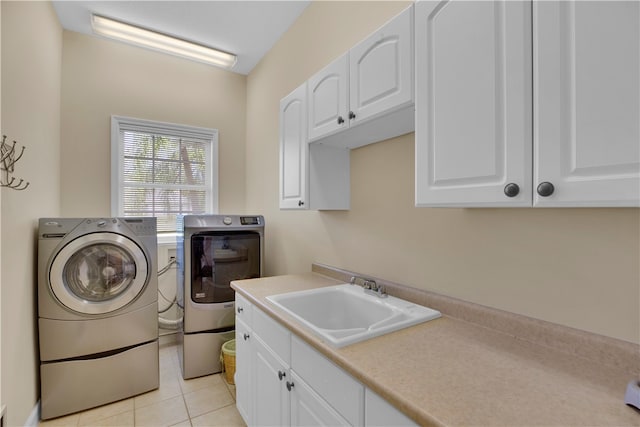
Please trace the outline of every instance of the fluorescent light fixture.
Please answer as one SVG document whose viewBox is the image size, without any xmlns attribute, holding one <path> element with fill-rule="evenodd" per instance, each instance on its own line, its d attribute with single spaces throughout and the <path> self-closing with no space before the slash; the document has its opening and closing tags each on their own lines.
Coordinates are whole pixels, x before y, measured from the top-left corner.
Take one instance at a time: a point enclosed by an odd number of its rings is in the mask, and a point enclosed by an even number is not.
<svg viewBox="0 0 640 427">
<path fill-rule="evenodd" d="M 92 17 L 92 23 L 93 31 L 97 34 L 140 46 L 220 67 L 229 69 L 233 67 L 237 60 L 237 56 L 229 53 L 150 30 L 135 26 L 94 14 Z"/>
</svg>

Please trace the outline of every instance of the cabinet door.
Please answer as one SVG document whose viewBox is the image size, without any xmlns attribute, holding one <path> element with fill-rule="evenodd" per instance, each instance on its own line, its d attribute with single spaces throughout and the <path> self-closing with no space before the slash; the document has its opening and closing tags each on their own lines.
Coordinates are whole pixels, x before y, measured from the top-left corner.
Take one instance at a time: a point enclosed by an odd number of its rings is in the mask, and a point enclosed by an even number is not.
<svg viewBox="0 0 640 427">
<path fill-rule="evenodd" d="M 251 392 L 252 388 L 251 379 L 253 374 L 251 364 L 252 363 L 251 334 L 249 327 L 236 316 L 236 371 L 234 376 L 234 380 L 236 387 L 236 406 L 240 414 L 247 425 L 252 425 L 251 412 Z"/>
<path fill-rule="evenodd" d="M 377 394 L 366 387 L 365 394 L 365 427 L 381 427 L 390 426 L 401 427 L 399 426 L 414 427 L 418 425 L 415 422 L 402 413 Z"/>
<path fill-rule="evenodd" d="M 358 122 L 377 116 L 382 113 L 387 113 L 404 106 L 413 103 L 413 7 L 409 7 L 370 36 L 349 51 L 349 66 L 350 80 L 349 88 L 350 108 L 349 117 L 351 127 Z"/>
<path fill-rule="evenodd" d="M 332 134 L 348 126 L 348 95 L 349 91 L 348 84 L 348 54 L 344 54 L 312 77 L 307 81 L 308 101 L 308 137 L 310 141 Z"/>
<path fill-rule="evenodd" d="M 291 377 L 293 385 L 290 392 L 291 400 L 291 426 L 349 426 L 351 425 L 342 417 L 321 397 L 294 372 L 292 370 Z"/>
<path fill-rule="evenodd" d="M 256 334 L 253 338 L 253 385 L 253 397 L 252 401 L 253 417 L 252 421 L 255 426 L 285 426 L 290 424 L 290 400 L 286 385 L 290 374 L 288 369 L 268 347 L 267 347 Z"/>
<path fill-rule="evenodd" d="M 541 1 L 534 3 L 534 106 L 535 128 L 534 154 L 535 158 L 534 186 L 548 181 L 555 189 L 547 198 L 534 193 L 534 205 L 539 206 L 639 206 L 640 193 L 640 3 L 636 1 Z"/>
<path fill-rule="evenodd" d="M 527 1 L 420 1 L 415 5 L 416 55 L 416 206 L 531 206 L 532 91 L 531 64 L 531 3 Z"/>
<path fill-rule="evenodd" d="M 305 209 L 308 204 L 306 200 L 308 191 L 307 178 L 308 156 L 307 134 L 306 85 L 302 85 L 280 101 L 280 187 L 279 192 L 281 209 Z"/>
<path fill-rule="evenodd" d="M 364 411 L 364 386 L 320 353 L 294 335 L 291 339 L 291 362 L 292 370 L 304 380 L 306 384 L 314 390 L 351 425 L 363 425 Z"/>
</svg>

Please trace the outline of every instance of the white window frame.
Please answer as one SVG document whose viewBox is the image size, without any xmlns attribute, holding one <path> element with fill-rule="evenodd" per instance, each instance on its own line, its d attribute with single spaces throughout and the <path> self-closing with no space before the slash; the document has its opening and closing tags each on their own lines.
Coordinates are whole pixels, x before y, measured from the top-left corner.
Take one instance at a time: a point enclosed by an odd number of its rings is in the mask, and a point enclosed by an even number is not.
<svg viewBox="0 0 640 427">
<path fill-rule="evenodd" d="M 190 138 L 206 139 L 212 141 L 207 153 L 207 159 L 210 166 L 205 181 L 208 185 L 208 190 L 206 194 L 206 213 L 218 214 L 218 197 L 219 193 L 218 186 L 218 130 L 214 129 L 198 127 L 113 115 L 111 119 L 111 208 L 112 216 L 117 217 L 124 216 L 122 193 L 124 186 L 124 148 L 120 136 L 121 128 L 129 128 L 133 130 L 179 136 Z"/>
</svg>

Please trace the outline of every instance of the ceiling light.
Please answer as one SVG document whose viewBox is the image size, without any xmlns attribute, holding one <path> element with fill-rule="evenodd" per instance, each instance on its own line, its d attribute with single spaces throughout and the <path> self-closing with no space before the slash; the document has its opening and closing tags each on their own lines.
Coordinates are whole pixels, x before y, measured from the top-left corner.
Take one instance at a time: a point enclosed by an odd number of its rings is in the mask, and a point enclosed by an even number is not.
<svg viewBox="0 0 640 427">
<path fill-rule="evenodd" d="M 208 64 L 230 69 L 236 64 L 237 56 L 232 54 L 160 33 L 93 14 L 92 17 L 92 26 L 95 33 L 100 35 L 134 44 L 140 46 L 190 59 Z"/>
</svg>

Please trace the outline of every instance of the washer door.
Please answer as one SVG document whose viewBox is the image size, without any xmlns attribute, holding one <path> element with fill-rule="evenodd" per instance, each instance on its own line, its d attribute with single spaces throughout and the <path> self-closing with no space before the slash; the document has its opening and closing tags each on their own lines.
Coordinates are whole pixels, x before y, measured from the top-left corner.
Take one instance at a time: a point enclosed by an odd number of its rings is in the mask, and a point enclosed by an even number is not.
<svg viewBox="0 0 640 427">
<path fill-rule="evenodd" d="M 49 277 L 52 292 L 61 303 L 73 311 L 85 314 L 104 314 L 120 309 L 135 300 L 146 285 L 149 267 L 144 253 L 136 243 L 120 234 L 110 233 L 93 233 L 79 237 L 63 247 L 52 262 Z"/>
</svg>

